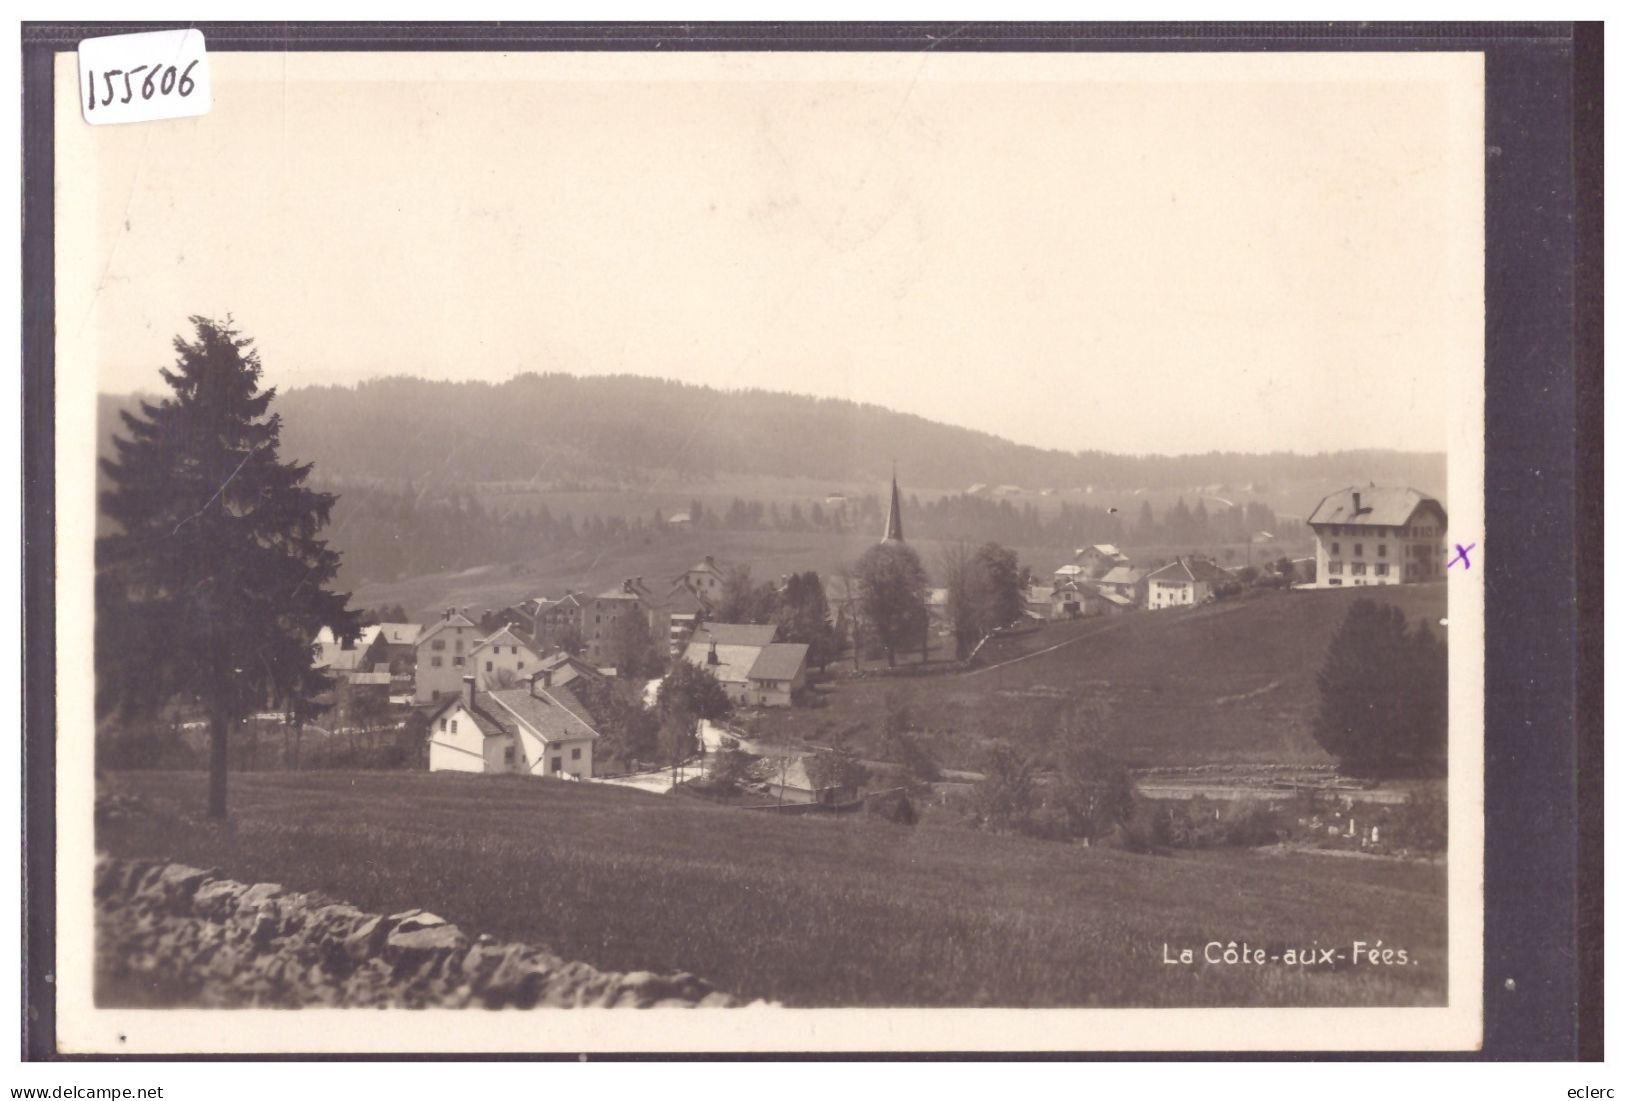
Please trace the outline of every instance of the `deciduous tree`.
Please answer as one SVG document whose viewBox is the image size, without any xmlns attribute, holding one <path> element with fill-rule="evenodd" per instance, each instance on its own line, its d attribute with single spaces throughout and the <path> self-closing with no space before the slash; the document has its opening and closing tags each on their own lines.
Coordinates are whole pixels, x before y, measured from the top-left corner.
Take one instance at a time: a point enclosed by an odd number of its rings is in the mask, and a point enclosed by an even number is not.
<svg viewBox="0 0 1625 1101">
<path fill-rule="evenodd" d="M 904 543 L 884 543 L 872 546 L 862 555 L 856 566 L 865 625 L 879 641 L 886 652 L 889 666 L 895 667 L 897 651 L 924 641 L 928 622 L 926 600 L 927 575 L 916 552 Z"/>
</svg>

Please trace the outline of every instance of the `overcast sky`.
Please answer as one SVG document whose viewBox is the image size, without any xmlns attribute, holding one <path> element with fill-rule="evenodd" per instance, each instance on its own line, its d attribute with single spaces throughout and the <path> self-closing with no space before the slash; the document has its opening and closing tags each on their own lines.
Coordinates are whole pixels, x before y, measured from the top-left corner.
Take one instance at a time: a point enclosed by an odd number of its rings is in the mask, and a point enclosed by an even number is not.
<svg viewBox="0 0 1625 1101">
<path fill-rule="evenodd" d="M 273 385 L 352 381 L 387 373 L 495 381 L 525 370 L 659 375 L 721 387 L 757 387 L 863 400 L 1043 446 L 1133 452 L 1391 447 L 1444 450 L 1451 373 L 1481 361 L 1481 138 L 1477 56 L 1222 58 L 510 55 L 478 57 L 214 54 L 214 110 L 201 119 L 92 129 L 74 116 L 59 120 L 60 170 L 75 172 L 57 226 L 92 230 L 60 266 L 60 324 L 92 328 L 101 390 L 153 389 L 187 313 L 232 314 L 258 341 Z"/>
</svg>

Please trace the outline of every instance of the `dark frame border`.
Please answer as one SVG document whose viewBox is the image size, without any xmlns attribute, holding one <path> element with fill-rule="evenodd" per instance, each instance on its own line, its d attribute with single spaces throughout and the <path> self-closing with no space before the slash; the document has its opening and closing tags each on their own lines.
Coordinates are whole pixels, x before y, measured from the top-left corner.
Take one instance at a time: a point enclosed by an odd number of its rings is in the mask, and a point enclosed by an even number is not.
<svg viewBox="0 0 1625 1101">
<path fill-rule="evenodd" d="M 1410 1058 L 1599 1059 L 1602 1055 L 1602 25 L 1557 23 L 25 23 L 23 26 L 24 803 L 23 1057 L 55 1060 L 54 168 L 52 57 L 86 37 L 197 25 L 215 50 L 1299 51 L 1480 50 L 1486 57 L 1486 830 L 1484 1048 L 1476 1055 L 1409 1053 Z M 1408 1053 L 1280 1053 L 1279 1058 L 1392 1059 Z M 1147 1055 L 1051 1052 L 1017 1058 L 1141 1059 Z M 1543 569 L 1522 568 L 1538 547 Z M 1213 1055 L 1171 1052 L 1163 1057 L 1211 1059 Z M 1013 1057 L 941 1052 L 956 1059 Z M 868 1058 L 917 1059 L 874 1052 Z"/>
</svg>

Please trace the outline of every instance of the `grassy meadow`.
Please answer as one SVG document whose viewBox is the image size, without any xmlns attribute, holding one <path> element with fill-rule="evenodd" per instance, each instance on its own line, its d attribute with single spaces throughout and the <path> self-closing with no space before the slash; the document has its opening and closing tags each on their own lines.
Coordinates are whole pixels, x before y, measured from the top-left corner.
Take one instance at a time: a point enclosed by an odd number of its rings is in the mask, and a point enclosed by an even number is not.
<svg viewBox="0 0 1625 1101">
<path fill-rule="evenodd" d="M 364 773 L 233 774 L 229 824 L 203 821 L 205 778 L 197 773 L 126 773 L 106 775 L 102 790 L 140 795 L 149 811 L 98 831 L 98 846 L 118 856 L 171 859 L 219 869 L 231 877 L 323 892 L 371 911 L 431 909 L 473 933 L 537 942 L 605 969 L 689 970 L 738 995 L 802 1006 L 1221 1006 L 1441 1004 L 1447 980 L 1443 867 L 1261 850 L 1152 856 L 981 833 L 948 825 L 905 827 L 862 816 L 786 818 L 609 787 L 510 777 Z M 1317 945 L 1349 953 L 1355 940 L 1407 949 L 1408 966 L 1235 966 L 1201 962 L 1205 943 L 1237 941 L 1274 952 Z M 1195 949 L 1194 965 L 1163 963 L 1164 945 Z"/>
<path fill-rule="evenodd" d="M 1205 606 L 1054 623 L 1016 632 L 983 647 L 983 669 L 922 677 L 840 678 L 821 687 L 823 706 L 771 714 L 761 719 L 763 728 L 818 743 L 843 730 L 873 752 L 888 697 L 899 699 L 944 765 L 975 769 L 983 747 L 992 739 L 1007 738 L 1036 745 L 1046 740 L 1060 712 L 1077 703 L 1098 702 L 1110 706 L 1108 748 L 1139 768 L 1225 764 L 1317 765 L 1331 763 L 1309 732 L 1318 697 L 1314 680 L 1328 646 L 1350 603 L 1362 597 L 1400 606 L 1413 621 L 1425 620 L 1442 636 L 1447 589 L 1442 584 L 1333 590 L 1259 591 Z"/>
</svg>

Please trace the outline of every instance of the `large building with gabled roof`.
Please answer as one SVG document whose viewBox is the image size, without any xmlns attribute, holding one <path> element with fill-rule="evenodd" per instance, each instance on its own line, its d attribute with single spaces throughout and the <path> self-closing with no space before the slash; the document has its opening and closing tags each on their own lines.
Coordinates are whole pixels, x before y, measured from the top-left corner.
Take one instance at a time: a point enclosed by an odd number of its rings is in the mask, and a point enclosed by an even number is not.
<svg viewBox="0 0 1625 1101">
<path fill-rule="evenodd" d="M 1316 537 L 1316 588 L 1326 588 L 1413 583 L 1439 580 L 1444 577 L 1447 516 L 1440 501 L 1409 487 L 1382 487 L 1372 484 L 1362 487 L 1349 487 L 1324 497 L 1307 520 Z"/>
</svg>

